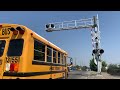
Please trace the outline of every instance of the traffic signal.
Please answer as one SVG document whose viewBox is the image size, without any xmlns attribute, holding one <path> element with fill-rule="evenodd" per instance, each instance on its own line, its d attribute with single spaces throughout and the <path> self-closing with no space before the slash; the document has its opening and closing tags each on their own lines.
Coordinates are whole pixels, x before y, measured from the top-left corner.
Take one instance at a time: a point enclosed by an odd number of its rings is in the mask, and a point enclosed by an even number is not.
<svg viewBox="0 0 120 90">
<path fill-rule="evenodd" d="M 53 24 L 46 24 L 46 28 L 54 28 L 56 26 Z"/>
<path fill-rule="evenodd" d="M 53 24 L 46 24 L 47 31 L 46 29 L 47 32 L 52 32 L 52 28 L 55 28 L 55 25 Z"/>
<path fill-rule="evenodd" d="M 51 24 L 51 28 L 54 28 L 55 27 L 54 24 Z"/>
<path fill-rule="evenodd" d="M 49 28 L 50 26 L 50 24 L 48 24 L 47 23 L 46 28 Z"/>
<path fill-rule="evenodd" d="M 99 53 L 99 54 L 103 54 L 104 52 L 104 50 L 102 49 L 95 49 L 91 52 L 94 54 Z"/>
<path fill-rule="evenodd" d="M 101 53 L 99 54 L 101 54 L 105 53 L 104 52 L 103 48 L 102 50 L 101 48 L 99 52 Z"/>
<path fill-rule="evenodd" d="M 95 49 L 91 52 L 94 54 L 98 53 L 97 52 L 97 49 Z"/>
</svg>

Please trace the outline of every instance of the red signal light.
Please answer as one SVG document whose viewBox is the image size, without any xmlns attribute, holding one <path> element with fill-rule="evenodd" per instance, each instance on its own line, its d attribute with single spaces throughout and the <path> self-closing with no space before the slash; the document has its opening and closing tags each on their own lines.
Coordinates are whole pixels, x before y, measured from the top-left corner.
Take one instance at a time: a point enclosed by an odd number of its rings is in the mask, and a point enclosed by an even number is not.
<svg viewBox="0 0 120 90">
<path fill-rule="evenodd" d="M 13 61 L 10 65 L 10 71 L 14 71 L 14 64 Z"/>
<path fill-rule="evenodd" d="M 18 32 L 19 31 L 15 30 L 16 29 L 12 27 L 12 28 L 9 29 L 14 32 L 12 33 L 15 35 L 19 34 L 18 33 Z"/>
<path fill-rule="evenodd" d="M 25 30 L 23 28 L 19 27 L 15 28 L 18 30 L 20 34 L 24 34 Z"/>
<path fill-rule="evenodd" d="M 18 34 L 18 31 L 14 30 L 16 31 L 13 31 L 13 34 L 16 35 Z"/>
<path fill-rule="evenodd" d="M 17 61 L 15 61 L 14 67 L 14 71 L 17 72 L 18 72 L 18 69 L 19 65 Z"/>
<path fill-rule="evenodd" d="M 2 26 L 3 25 L 0 25 L 0 29 Z"/>
<path fill-rule="evenodd" d="M 10 65 L 10 71 L 14 72 L 12 71 L 18 72 L 18 69 L 19 65 L 17 61 L 16 60 L 14 64 L 14 61 L 12 61 L 12 63 Z"/>
<path fill-rule="evenodd" d="M 24 34 L 25 31 L 22 30 L 18 32 L 20 32 L 20 34 Z"/>
</svg>

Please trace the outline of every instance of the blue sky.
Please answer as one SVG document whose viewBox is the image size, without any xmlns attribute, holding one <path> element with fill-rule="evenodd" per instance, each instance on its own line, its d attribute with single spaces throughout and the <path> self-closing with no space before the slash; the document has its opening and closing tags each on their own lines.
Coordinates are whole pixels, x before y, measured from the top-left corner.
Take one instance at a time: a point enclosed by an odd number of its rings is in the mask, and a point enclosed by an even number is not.
<svg viewBox="0 0 120 90">
<path fill-rule="evenodd" d="M 73 57 L 73 59 L 76 59 L 77 64 L 80 65 L 89 65 L 89 62 L 92 57 L 91 53 L 92 51 L 92 44 L 91 40 L 90 31 L 89 29 L 73 30 L 67 31 L 55 32 L 49 33 L 45 31 L 45 24 L 53 22 L 59 22 L 73 20 L 78 20 L 84 18 L 90 18 L 98 14 L 99 16 L 99 22 L 101 34 L 101 46 L 105 51 L 105 52 L 102 57 L 102 60 L 104 60 L 108 63 L 120 63 L 120 21 L 120 11 L 0 11 L 0 23 L 8 23 L 21 24 L 26 26 L 34 31 L 51 42 L 68 52 L 69 56 Z"/>
</svg>

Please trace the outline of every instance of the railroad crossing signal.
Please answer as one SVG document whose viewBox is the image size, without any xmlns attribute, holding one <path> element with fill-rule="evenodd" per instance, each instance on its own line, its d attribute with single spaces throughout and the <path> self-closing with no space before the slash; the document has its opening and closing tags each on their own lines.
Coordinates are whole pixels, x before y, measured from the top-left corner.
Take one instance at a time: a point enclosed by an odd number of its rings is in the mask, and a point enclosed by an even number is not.
<svg viewBox="0 0 120 90">
<path fill-rule="evenodd" d="M 70 65 L 73 65 L 73 60 L 74 59 L 70 58 Z"/>
<path fill-rule="evenodd" d="M 104 50 L 102 49 L 94 49 L 93 52 L 93 54 L 99 53 L 97 54 L 103 54 L 104 52 Z"/>
<path fill-rule="evenodd" d="M 45 25 L 45 30 L 48 32 L 56 31 L 69 30 L 76 30 L 85 28 L 89 28 L 91 29 L 91 33 L 92 43 L 93 49 L 92 53 L 94 60 L 98 61 L 96 62 L 98 63 L 96 63 L 98 67 L 97 70 L 98 68 L 98 73 L 101 73 L 101 67 L 98 66 L 102 66 L 98 64 L 101 64 L 101 60 L 100 60 L 101 58 L 100 57 L 104 51 L 103 49 L 99 49 L 101 48 L 100 45 L 100 36 L 99 25 L 98 14 L 97 16 L 93 16 L 93 18 L 84 19 L 76 20 L 68 21 L 60 22 L 50 23 Z M 99 53 L 101 54 L 98 54 Z"/>
</svg>

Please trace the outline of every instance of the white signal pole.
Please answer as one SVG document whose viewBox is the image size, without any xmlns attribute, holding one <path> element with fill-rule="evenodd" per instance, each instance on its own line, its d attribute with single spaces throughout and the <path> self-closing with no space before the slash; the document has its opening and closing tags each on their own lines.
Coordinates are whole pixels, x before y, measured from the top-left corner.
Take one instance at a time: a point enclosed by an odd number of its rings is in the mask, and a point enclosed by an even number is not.
<svg viewBox="0 0 120 90">
<path fill-rule="evenodd" d="M 102 54 L 104 51 L 104 50 L 100 48 L 100 36 L 99 25 L 98 14 L 97 16 L 93 16 L 93 18 L 84 19 L 76 20 L 68 21 L 60 22 L 50 23 L 45 25 L 45 30 L 48 32 L 56 31 L 71 30 L 79 30 L 84 28 L 88 28 L 91 29 L 91 34 L 92 42 L 93 50 L 92 54 L 96 65 L 97 65 L 97 71 L 99 75 L 101 72 L 101 60 L 100 58 Z"/>
</svg>

